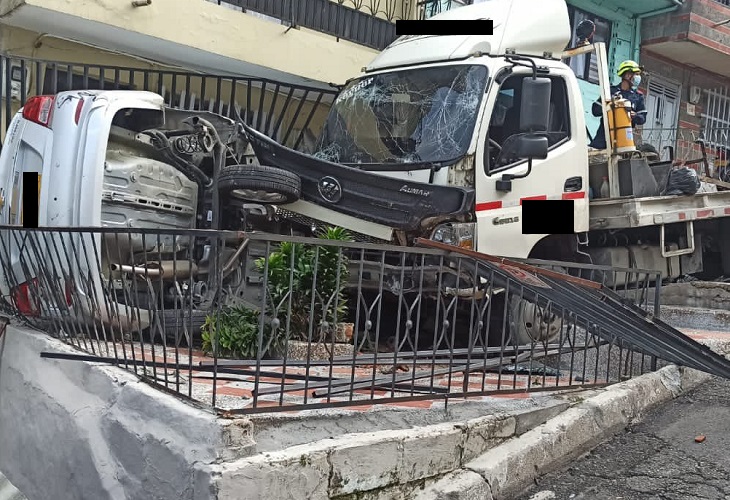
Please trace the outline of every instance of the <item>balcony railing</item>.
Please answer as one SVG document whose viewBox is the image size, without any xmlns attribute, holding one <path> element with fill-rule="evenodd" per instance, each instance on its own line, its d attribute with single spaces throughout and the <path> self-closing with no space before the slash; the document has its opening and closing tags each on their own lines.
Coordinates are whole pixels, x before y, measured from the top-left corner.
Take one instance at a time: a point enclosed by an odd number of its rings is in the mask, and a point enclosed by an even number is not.
<svg viewBox="0 0 730 500">
<path fill-rule="evenodd" d="M 472 3 L 472 0 L 424 0 L 420 1 L 408 0 L 212 0 L 221 5 L 233 6 L 277 19 L 290 26 L 307 28 L 378 50 L 382 50 L 397 38 L 395 27 L 396 20 L 427 18 L 450 9 Z"/>
</svg>

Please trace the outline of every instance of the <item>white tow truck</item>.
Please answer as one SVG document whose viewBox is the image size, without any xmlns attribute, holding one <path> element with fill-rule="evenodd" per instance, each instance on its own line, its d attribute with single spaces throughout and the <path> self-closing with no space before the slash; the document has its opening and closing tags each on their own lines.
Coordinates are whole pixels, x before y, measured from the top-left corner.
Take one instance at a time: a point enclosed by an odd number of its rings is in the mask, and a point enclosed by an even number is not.
<svg viewBox="0 0 730 500">
<path fill-rule="evenodd" d="M 23 190 L 39 189 L 39 227 L 81 226 L 166 229 L 212 228 L 310 235 L 314 228 L 332 224 L 346 228 L 363 240 L 410 245 L 418 238 L 428 238 L 498 256 L 584 262 L 656 270 L 669 280 L 688 274 L 711 277 L 730 274 L 730 192 L 699 193 L 691 196 L 660 196 L 670 164 L 650 164 L 641 152 L 589 151 L 581 93 L 575 75 L 563 59 L 595 51 L 603 102 L 610 102 L 605 46 L 599 43 L 566 50 L 572 39 L 565 0 L 491 0 L 443 13 L 431 19 L 493 19 L 493 35 L 401 36 L 364 68 L 364 74 L 348 82 L 336 97 L 315 150 L 307 154 L 287 148 L 245 125 L 210 113 L 166 109 L 161 95 L 135 91 L 75 91 L 31 98 L 11 123 L 0 157 L 0 225 L 21 225 Z M 523 200 L 574 200 L 574 234 L 522 234 Z M 140 259 L 152 244 L 136 238 L 121 253 L 101 256 L 115 273 L 151 271 Z M 523 343 L 557 329 L 526 319 L 531 313 L 522 303 L 510 307 L 512 337 Z M 0 292 L 30 310 L 34 306 L 27 296 L 27 284 L 0 279 Z M 0 274 L 22 273 L 22 250 L 6 229 L 2 236 L 12 264 Z M 172 237 L 155 246 L 155 252 L 180 255 L 185 239 Z M 199 275 L 209 266 L 210 249 L 189 249 Z M 609 177 L 609 198 L 590 200 L 589 191 L 598 193 L 604 176 Z M 192 153 L 176 146 L 187 134 L 199 147 Z M 39 185 L 23 186 L 23 172 L 37 172 Z M 606 126 L 607 144 L 614 144 L 610 129 Z M 149 325 L 148 315 L 134 320 Z M 231 264 L 235 255 L 220 256 Z M 100 283 L 114 277 L 96 276 Z"/>
<path fill-rule="evenodd" d="M 691 196 L 662 196 L 672 162 L 651 162 L 642 152 L 625 148 L 602 151 L 589 149 L 583 102 L 575 74 L 563 60 L 593 51 L 597 65 L 606 124 L 612 98 L 604 44 L 596 43 L 565 50 L 572 42 L 566 0 L 491 0 L 451 10 L 431 19 L 493 19 L 493 35 L 403 36 L 392 43 L 365 68 L 363 75 L 348 82 L 334 103 L 314 157 L 351 168 L 336 169 L 275 150 L 275 146 L 248 129 L 258 161 L 297 173 L 303 182 L 303 200 L 284 207 L 287 212 L 344 225 L 371 237 L 407 243 L 419 236 L 471 247 L 484 253 L 506 257 L 548 259 L 660 270 L 665 278 L 675 279 L 683 275 L 698 275 L 709 279 L 730 274 L 730 191 L 719 191 L 712 185 Z M 574 235 L 522 234 L 522 200 L 574 200 Z M 363 171 L 403 181 L 388 188 L 420 198 L 405 208 L 390 196 L 388 204 L 349 191 L 361 189 L 366 180 L 346 186 Z M 545 96 L 530 85 L 534 77 L 548 84 L 549 106 L 533 106 L 530 117 L 519 114 Z M 462 188 L 474 192 L 461 197 L 434 187 Z M 528 133 L 524 125 L 531 122 L 544 124 L 542 131 Z M 609 196 L 599 199 L 603 178 L 608 177 Z M 606 126 L 606 143 L 615 147 L 616 141 Z M 396 216 L 395 210 L 408 210 L 412 218 Z M 332 188 L 342 191 L 335 199 L 331 197 Z"/>
</svg>

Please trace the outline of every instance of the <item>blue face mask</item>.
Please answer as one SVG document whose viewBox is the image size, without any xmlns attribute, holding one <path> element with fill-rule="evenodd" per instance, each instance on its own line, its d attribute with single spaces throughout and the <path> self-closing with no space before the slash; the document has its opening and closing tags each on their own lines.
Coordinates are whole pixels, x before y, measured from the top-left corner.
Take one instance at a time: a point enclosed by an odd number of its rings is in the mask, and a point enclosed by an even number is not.
<svg viewBox="0 0 730 500">
<path fill-rule="evenodd" d="M 635 74 L 632 78 L 631 82 L 634 87 L 638 87 L 640 85 L 641 81 L 641 76 L 637 74 Z"/>
</svg>

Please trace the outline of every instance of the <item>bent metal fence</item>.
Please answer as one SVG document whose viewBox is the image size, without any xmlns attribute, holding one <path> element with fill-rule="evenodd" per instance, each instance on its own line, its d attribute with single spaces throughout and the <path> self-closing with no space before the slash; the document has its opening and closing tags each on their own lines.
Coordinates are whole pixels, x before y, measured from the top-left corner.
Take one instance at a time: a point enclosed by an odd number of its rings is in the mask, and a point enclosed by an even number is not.
<svg viewBox="0 0 730 500">
<path fill-rule="evenodd" d="M 163 96 L 166 106 L 178 109 L 214 112 L 233 119 L 241 119 L 257 130 L 291 148 L 306 151 L 316 138 L 337 92 L 336 88 L 325 88 L 287 83 L 261 78 L 241 77 L 170 70 L 70 63 L 1 55 L 0 60 L 2 71 L 2 109 L 5 119 L 3 130 L 7 130 L 15 112 L 19 110 L 30 96 L 56 93 L 72 90 L 141 90 L 154 92 Z"/>
<path fill-rule="evenodd" d="M 29 229 L 0 226 L 0 287 L 6 305 L 17 318 L 78 348 L 79 354 L 46 353 L 42 356 L 112 364 L 126 369 L 153 384 L 229 413 L 248 413 L 409 402 L 480 398 L 499 393 L 546 391 L 610 384 L 673 362 L 729 376 L 728 363 L 649 314 L 649 291 L 661 277 L 646 271 L 560 264 L 567 275 L 500 260 L 447 247 L 408 248 L 352 242 L 342 230 L 330 229 L 319 238 L 280 237 L 266 234 L 185 230 L 160 232 L 141 229 Z M 594 272 L 623 289 L 622 294 L 575 276 L 584 271 Z"/>
</svg>

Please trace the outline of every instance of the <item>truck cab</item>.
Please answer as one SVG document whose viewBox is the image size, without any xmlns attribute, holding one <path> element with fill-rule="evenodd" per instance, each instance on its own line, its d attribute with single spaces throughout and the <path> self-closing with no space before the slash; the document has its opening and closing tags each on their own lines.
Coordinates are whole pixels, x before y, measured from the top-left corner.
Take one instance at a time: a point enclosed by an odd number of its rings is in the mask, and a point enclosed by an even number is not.
<svg viewBox="0 0 730 500">
<path fill-rule="evenodd" d="M 588 43 L 568 49 L 572 41 L 566 0 L 489 0 L 443 13 L 430 19 L 493 19 L 492 35 L 404 36 L 396 40 L 364 68 L 364 74 L 348 82 L 335 100 L 313 155 L 298 155 L 246 128 L 258 161 L 297 173 L 302 179 L 302 197 L 281 213 L 305 217 L 308 226 L 323 222 L 351 227 L 366 237 L 409 244 L 417 238 L 429 238 L 499 256 L 582 262 L 657 270 L 667 279 L 703 272 L 706 278 L 730 273 L 729 190 L 666 196 L 665 188 L 674 166 L 671 162 L 651 162 L 638 148 L 619 145 L 617 128 L 605 127 L 607 151 L 589 149 L 584 109 L 578 80 L 564 60 L 593 50 L 596 56 L 604 122 L 608 124 L 613 108 L 605 45 Z M 524 200 L 572 200 L 573 212 L 572 234 L 525 234 L 522 229 Z M 600 193 L 603 178 L 608 178 L 608 197 L 591 200 L 589 192 Z M 335 199 L 322 195 L 324 186 L 338 189 Z M 400 219 L 393 212 L 411 214 Z M 400 200 L 403 193 L 411 194 L 410 199 Z M 376 184 L 381 190 L 363 189 Z"/>
<path fill-rule="evenodd" d="M 442 13 L 432 19 L 493 19 L 493 35 L 403 36 L 390 45 L 365 68 L 363 75 L 348 82 L 334 102 L 313 156 L 326 162 L 348 167 L 330 176 L 343 183 L 355 170 L 402 181 L 392 189 L 434 198 L 435 206 L 448 189 L 465 189 L 474 193 L 470 205 L 446 215 L 451 217 L 421 216 L 417 227 L 389 225 L 376 203 L 365 199 L 356 212 L 369 222 L 391 227 L 371 232 L 367 236 L 382 238 L 391 231 L 395 240 L 406 243 L 416 237 L 434 238 L 441 241 L 455 241 L 488 254 L 527 258 L 532 248 L 549 234 L 522 234 L 522 200 L 574 200 L 574 233 L 586 233 L 589 225 L 588 173 L 589 160 L 583 105 L 577 80 L 570 68 L 559 59 L 571 40 L 567 7 L 564 0 L 492 0 Z M 535 99 L 533 81 L 542 83 L 541 92 L 548 100 L 538 121 L 545 121 L 539 132 L 526 129 L 532 117 L 521 116 Z M 329 222 L 338 218 L 330 211 L 343 212 L 346 196 L 332 203 L 303 186 L 303 201 L 318 205 L 320 217 L 329 216 Z M 255 137 L 253 144 L 259 161 L 282 166 L 281 160 L 267 154 L 272 145 L 263 145 L 266 139 Z M 533 131 L 539 136 L 533 144 L 546 142 L 547 152 L 539 155 L 523 155 L 524 139 Z M 304 204 L 285 207 L 295 213 Z M 438 187 L 446 188 L 440 196 L 433 191 Z"/>
</svg>

